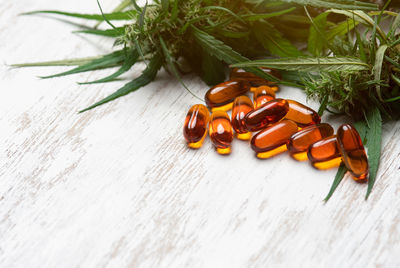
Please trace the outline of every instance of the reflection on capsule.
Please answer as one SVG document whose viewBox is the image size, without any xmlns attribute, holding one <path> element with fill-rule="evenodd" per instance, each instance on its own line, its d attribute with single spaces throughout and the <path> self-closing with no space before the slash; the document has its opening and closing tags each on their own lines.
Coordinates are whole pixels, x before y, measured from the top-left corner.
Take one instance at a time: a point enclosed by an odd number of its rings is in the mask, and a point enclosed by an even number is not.
<svg viewBox="0 0 400 268">
<path fill-rule="evenodd" d="M 207 129 L 210 117 L 208 109 L 202 104 L 198 104 L 191 107 L 186 116 L 183 131 L 184 137 L 189 147 L 196 149 L 201 147 L 205 138 L 207 133 Z"/>
<path fill-rule="evenodd" d="M 248 72 L 243 69 L 237 68 L 233 68 L 230 73 L 230 79 L 244 80 L 249 82 L 252 87 L 258 87 L 264 85 L 275 85 L 276 83 L 277 82 L 268 81 L 250 72 Z M 266 73 L 267 73 L 279 79 L 279 80 L 283 79 L 279 71 L 272 69 L 263 67 L 259 68 Z"/>
<path fill-rule="evenodd" d="M 214 111 L 211 116 L 209 127 L 209 132 L 210 138 L 216 149 L 219 154 L 229 154 L 231 151 L 231 144 L 233 140 L 233 131 L 230 120 L 229 116 L 226 112 L 222 111 Z"/>
<path fill-rule="evenodd" d="M 254 107 L 257 108 L 264 104 L 265 103 L 275 99 L 275 92 L 271 87 L 267 86 L 261 86 L 254 89 L 253 95 Z"/>
<path fill-rule="evenodd" d="M 307 160 L 307 151 L 310 145 L 322 139 L 332 135 L 333 135 L 334 130 L 329 124 L 323 123 L 322 124 L 312 125 L 304 128 L 292 135 L 288 143 L 288 149 L 292 157 L 298 161 L 302 161 Z"/>
<path fill-rule="evenodd" d="M 248 82 L 244 81 L 234 80 L 224 82 L 217 85 L 208 90 L 205 96 L 205 101 L 208 107 L 212 108 L 212 111 L 216 110 L 220 110 L 227 111 L 231 109 L 233 100 L 238 96 L 245 94 L 250 88 Z"/>
<path fill-rule="evenodd" d="M 277 122 L 283 118 L 287 113 L 289 108 L 287 100 L 282 99 L 275 99 L 268 102 L 248 113 L 245 117 L 244 121 L 248 130 L 253 132 L 262 129 L 268 125 Z"/>
<path fill-rule="evenodd" d="M 337 134 L 337 139 L 342 157 L 343 161 L 355 180 L 360 181 L 366 180 L 368 173 L 369 168 L 367 156 L 359 134 L 356 129 L 352 126 L 348 124 L 344 124 L 339 127 Z"/>
<path fill-rule="evenodd" d="M 252 137 L 250 131 L 249 133 L 246 126 L 244 122 L 244 118 L 247 114 L 248 113 L 253 110 L 253 104 L 249 97 L 245 96 L 240 96 L 236 98 L 235 99 L 233 104 L 232 113 L 232 121 L 231 119 L 233 129 L 234 129 L 237 135 L 237 138 L 243 140 L 248 140 Z"/>
<path fill-rule="evenodd" d="M 298 128 L 297 124 L 290 120 L 283 120 L 272 125 L 254 135 L 251 141 L 251 146 L 253 150 L 257 153 L 257 158 L 268 158 L 287 150 L 286 144 L 292 135 L 297 132 Z"/>
<path fill-rule="evenodd" d="M 285 118 L 291 120 L 295 122 L 300 126 L 298 127 L 303 127 L 311 125 L 320 123 L 321 119 L 317 112 L 316 112 L 312 109 L 296 101 L 292 100 L 287 100 L 289 104 L 289 110 Z"/>
<path fill-rule="evenodd" d="M 307 156 L 310 161 L 312 166 L 318 169 L 326 170 L 334 167 L 338 167 L 342 161 L 341 156 L 338 145 L 336 136 L 334 135 L 329 137 L 328 137 L 314 143 L 308 148 Z"/>
</svg>

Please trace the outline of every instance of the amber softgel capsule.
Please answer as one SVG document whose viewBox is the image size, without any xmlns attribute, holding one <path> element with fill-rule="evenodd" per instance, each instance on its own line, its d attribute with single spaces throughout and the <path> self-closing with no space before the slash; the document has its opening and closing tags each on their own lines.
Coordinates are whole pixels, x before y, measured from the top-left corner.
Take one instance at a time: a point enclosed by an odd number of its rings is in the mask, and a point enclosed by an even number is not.
<svg viewBox="0 0 400 268">
<path fill-rule="evenodd" d="M 330 125 L 326 123 L 320 123 L 322 124 L 312 125 L 304 128 L 299 131 L 291 136 L 288 143 L 287 147 L 290 154 L 295 160 L 302 161 L 307 160 L 307 152 L 310 145 L 320 140 L 333 135 L 334 131 Z"/>
<path fill-rule="evenodd" d="M 250 87 L 248 82 L 240 80 L 232 80 L 230 81 L 224 82 L 217 85 L 208 90 L 205 96 L 205 101 L 208 107 L 210 107 L 212 111 L 219 110 L 226 111 L 231 110 L 234 99 L 239 96 L 244 94 L 248 91 Z"/>
<path fill-rule="evenodd" d="M 277 83 L 269 81 L 258 76 L 250 72 L 248 72 L 243 69 L 237 68 L 233 68 L 230 73 L 230 79 L 240 80 L 244 80 L 249 82 L 252 87 L 258 87 L 264 85 L 274 85 Z M 263 67 L 259 68 L 264 72 L 269 74 L 275 77 L 280 80 L 282 79 L 280 72 L 276 70 L 268 68 Z M 278 91 L 278 87 L 274 87 L 277 89 Z"/>
<path fill-rule="evenodd" d="M 311 125 L 320 123 L 321 119 L 317 112 L 312 109 L 311 108 L 293 100 L 287 100 L 288 102 L 289 108 L 288 112 L 285 117 L 285 119 L 288 119 L 293 121 L 297 123 L 299 127 L 305 127 Z"/>
<path fill-rule="evenodd" d="M 273 123 L 277 122 L 283 118 L 287 113 L 289 109 L 288 102 L 283 99 L 275 99 L 268 102 L 248 113 L 245 117 L 244 121 L 248 130 L 254 132 L 262 129 Z"/>
<path fill-rule="evenodd" d="M 358 181 L 362 181 L 367 178 L 369 169 L 368 160 L 362 141 L 359 134 L 356 129 L 352 126 L 348 124 L 344 124 L 339 127 L 337 134 L 337 139 L 342 157 L 343 161 L 355 180 Z"/>
<path fill-rule="evenodd" d="M 337 140 L 336 135 L 332 135 L 332 136 L 325 138 L 310 145 L 308 149 L 307 155 L 310 162 L 312 166 L 318 169 L 324 170 L 336 167 L 338 167 L 342 161 L 340 152 Z"/>
<path fill-rule="evenodd" d="M 252 136 L 250 132 L 248 131 L 244 121 L 245 116 L 251 111 L 253 110 L 253 104 L 249 97 L 245 96 L 240 96 L 236 98 L 235 99 L 233 104 L 232 113 L 232 118 L 231 120 L 232 126 L 236 133 L 238 139 L 245 140 L 249 140 Z"/>
<path fill-rule="evenodd" d="M 254 107 L 257 108 L 263 105 L 263 104 L 272 100 L 276 98 L 275 92 L 271 87 L 267 86 L 262 86 L 255 88 L 253 91 L 253 95 Z"/>
<path fill-rule="evenodd" d="M 209 132 L 210 138 L 216 149 L 219 154 L 229 154 L 231 151 L 231 144 L 233 140 L 233 131 L 231 123 L 229 116 L 225 111 L 221 111 L 217 110 L 212 113 L 209 126 Z"/>
<path fill-rule="evenodd" d="M 251 148 L 255 151 L 258 158 L 269 158 L 273 156 L 283 152 L 287 150 L 287 143 L 292 135 L 297 132 L 298 128 L 297 124 L 290 120 L 283 120 L 264 129 L 255 135 L 253 137 L 251 141 Z"/>
<path fill-rule="evenodd" d="M 184 137 L 189 147 L 196 149 L 201 147 L 205 138 L 207 134 L 207 129 L 210 117 L 209 111 L 204 105 L 200 104 L 195 104 L 197 105 L 192 106 L 188 112 L 185 121 L 183 131 Z"/>
</svg>

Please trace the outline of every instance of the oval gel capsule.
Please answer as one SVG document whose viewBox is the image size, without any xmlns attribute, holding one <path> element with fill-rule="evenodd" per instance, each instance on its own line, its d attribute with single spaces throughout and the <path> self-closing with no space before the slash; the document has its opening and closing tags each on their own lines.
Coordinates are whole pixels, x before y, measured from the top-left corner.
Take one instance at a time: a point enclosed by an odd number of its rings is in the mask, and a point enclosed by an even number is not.
<svg viewBox="0 0 400 268">
<path fill-rule="evenodd" d="M 219 154 L 229 154 L 231 151 L 231 144 L 233 140 L 233 131 L 230 120 L 229 116 L 226 112 L 222 111 L 214 111 L 211 116 L 209 127 L 209 132 L 210 138 L 216 149 Z"/>
<path fill-rule="evenodd" d="M 277 122 L 283 118 L 287 113 L 289 109 L 288 102 L 283 99 L 276 99 L 266 103 L 254 110 L 248 113 L 245 118 L 245 123 L 248 130 L 254 132 L 262 129 L 266 127 L 270 124 Z"/>
<path fill-rule="evenodd" d="M 324 170 L 339 166 L 342 161 L 340 151 L 338 146 L 337 139 L 335 135 L 328 137 L 314 143 L 308 148 L 307 156 L 310 161 L 312 166 L 318 169 Z"/>
<path fill-rule="evenodd" d="M 275 155 L 288 150 L 286 145 L 292 135 L 297 132 L 298 128 L 297 124 L 290 120 L 283 120 L 272 125 L 266 128 L 258 133 L 252 138 L 251 142 L 251 146 L 253 150 L 257 153 L 257 158 L 269 158 Z"/>
<path fill-rule="evenodd" d="M 245 96 L 238 96 L 234 101 L 232 111 L 232 121 L 231 119 L 233 129 L 234 129 L 237 135 L 237 138 L 243 140 L 249 140 L 251 137 L 251 133 L 249 132 L 248 131 L 244 121 L 245 116 L 251 111 L 253 110 L 253 104 L 249 97 Z"/>
<path fill-rule="evenodd" d="M 277 83 L 273 82 L 272 82 L 262 78 L 250 72 L 248 72 L 243 69 L 237 68 L 233 68 L 230 73 L 230 79 L 244 80 L 249 82 L 252 87 L 258 87 L 264 85 L 273 85 Z M 280 80 L 282 79 L 280 72 L 276 70 L 268 68 L 263 67 L 259 68 L 266 73 L 267 73 L 275 77 Z"/>
<path fill-rule="evenodd" d="M 288 149 L 292 157 L 298 161 L 302 161 L 307 160 L 307 151 L 310 145 L 320 140 L 329 136 L 333 135 L 334 131 L 332 127 L 329 124 L 323 123 L 322 124 L 312 125 L 304 128 L 292 135 L 288 143 Z"/>
<path fill-rule="evenodd" d="M 267 86 L 261 86 L 256 88 L 255 88 L 253 92 L 253 99 L 255 108 L 257 108 L 263 105 L 263 104 L 272 100 L 275 99 L 275 92 L 271 87 Z"/>
<path fill-rule="evenodd" d="M 201 147 L 204 140 L 207 134 L 207 129 L 209 121 L 210 116 L 207 107 L 201 104 L 198 104 L 191 107 L 186 116 L 183 131 L 184 137 L 189 147 L 196 149 Z"/>
<path fill-rule="evenodd" d="M 342 155 L 343 161 L 355 180 L 360 181 L 367 179 L 369 169 L 368 160 L 362 141 L 359 134 L 356 129 L 352 126 L 348 124 L 344 124 L 339 127 L 337 134 L 337 139 L 339 146 L 340 151 Z"/>
<path fill-rule="evenodd" d="M 295 122 L 300 126 L 298 127 L 303 127 L 311 125 L 320 123 L 321 119 L 317 112 L 312 109 L 311 108 L 293 100 L 287 100 L 289 105 L 289 110 L 285 118 L 291 120 Z"/>
<path fill-rule="evenodd" d="M 212 111 L 217 110 L 229 111 L 232 107 L 232 103 L 236 97 L 245 94 L 249 89 L 249 85 L 246 81 L 232 80 L 230 81 L 224 82 L 217 85 L 208 90 L 205 96 L 205 101 L 208 107 L 212 108 Z"/>
</svg>

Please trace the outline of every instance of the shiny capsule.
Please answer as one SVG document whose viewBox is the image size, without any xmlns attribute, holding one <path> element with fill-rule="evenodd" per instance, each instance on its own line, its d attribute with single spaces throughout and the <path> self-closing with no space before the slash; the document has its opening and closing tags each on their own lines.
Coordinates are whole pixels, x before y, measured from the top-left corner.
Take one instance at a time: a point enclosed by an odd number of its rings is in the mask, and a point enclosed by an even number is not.
<svg viewBox="0 0 400 268">
<path fill-rule="evenodd" d="M 208 90 L 205 96 L 205 101 L 208 107 L 212 108 L 212 111 L 217 110 L 229 111 L 232 107 L 232 103 L 237 96 L 243 95 L 250 89 L 248 82 L 244 81 L 234 80 L 224 82 L 217 85 Z"/>
<path fill-rule="evenodd" d="M 262 129 L 269 125 L 279 121 L 286 115 L 289 109 L 289 106 L 287 101 L 283 99 L 275 99 L 266 103 L 254 110 L 248 113 L 245 117 L 244 121 L 248 130 L 254 132 Z"/>
<path fill-rule="evenodd" d="M 297 132 L 298 128 L 297 124 L 290 120 L 283 120 L 266 128 L 255 135 L 253 137 L 251 141 L 251 146 L 253 150 L 257 153 L 257 158 L 269 158 L 275 155 L 288 150 L 286 145 L 292 135 Z"/>
<path fill-rule="evenodd" d="M 244 119 L 247 114 L 248 113 L 253 110 L 253 104 L 249 97 L 245 96 L 240 96 L 236 98 L 235 99 L 233 104 L 232 113 L 232 121 L 231 119 L 232 126 L 235 131 L 237 135 L 237 138 L 243 140 L 248 140 L 252 137 L 250 131 L 249 133 L 246 126 L 244 122 Z"/>
<path fill-rule="evenodd" d="M 332 127 L 329 124 L 323 123 L 322 124 L 312 125 L 304 128 L 292 135 L 289 141 L 287 146 L 291 156 L 298 161 L 302 161 L 307 160 L 307 151 L 310 145 L 320 140 L 333 135 L 334 131 Z"/>
<path fill-rule="evenodd" d="M 360 181 L 367 179 L 369 169 L 368 160 L 362 141 L 359 134 L 356 129 L 352 126 L 348 124 L 344 124 L 339 127 L 337 134 L 337 140 L 339 145 L 339 149 L 342 155 L 343 161 L 350 172 L 353 176 L 355 180 Z"/>
<path fill-rule="evenodd" d="M 231 144 L 233 140 L 233 131 L 229 116 L 226 112 L 222 111 L 214 111 L 211 116 L 209 127 L 209 132 L 210 138 L 216 149 L 219 154 L 229 154 L 231 151 Z"/>
<path fill-rule="evenodd" d="M 196 105 L 192 106 L 186 116 L 183 131 L 184 137 L 189 147 L 196 149 L 201 147 L 204 140 L 207 134 L 207 129 L 210 117 L 207 107 L 201 104 Z"/>
<path fill-rule="evenodd" d="M 329 137 L 328 137 L 314 143 L 308 148 L 307 156 L 310 161 L 312 166 L 318 169 L 324 170 L 339 166 L 342 161 L 340 152 L 336 136 L 334 135 Z"/>
<path fill-rule="evenodd" d="M 303 127 L 311 125 L 320 123 L 321 119 L 317 112 L 316 112 L 312 109 L 296 101 L 292 100 L 287 100 L 289 104 L 289 110 L 285 118 L 291 120 L 295 122 L 300 126 L 298 127 Z"/>
<path fill-rule="evenodd" d="M 243 69 L 237 68 L 233 68 L 231 71 L 230 75 L 230 79 L 235 79 L 248 81 L 252 87 L 258 87 L 264 85 L 272 85 L 277 83 L 273 82 L 272 82 L 258 76 L 250 72 L 248 72 Z M 267 73 L 281 80 L 281 74 L 276 70 L 268 68 L 263 67 L 259 68 L 266 73 Z"/>
<path fill-rule="evenodd" d="M 255 88 L 255 90 L 253 92 L 253 99 L 255 108 L 257 108 L 264 104 L 265 103 L 275 99 L 275 92 L 271 87 L 267 86 L 262 86 Z"/>
</svg>

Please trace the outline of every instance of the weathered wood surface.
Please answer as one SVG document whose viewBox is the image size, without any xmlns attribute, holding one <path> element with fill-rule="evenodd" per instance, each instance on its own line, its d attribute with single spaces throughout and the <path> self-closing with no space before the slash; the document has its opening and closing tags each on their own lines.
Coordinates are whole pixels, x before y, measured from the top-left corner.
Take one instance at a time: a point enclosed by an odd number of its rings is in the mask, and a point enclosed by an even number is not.
<svg viewBox="0 0 400 268">
<path fill-rule="evenodd" d="M 74 82 L 98 78 L 110 72 L 90 73 L 42 81 L 36 77 L 66 69 L 59 67 L 12 70 L 5 64 L 94 55 L 109 51 L 112 42 L 99 38 L 70 34 L 74 26 L 41 17 L 17 17 L 18 13 L 39 9 L 57 9 L 86 12 L 97 12 L 96 1 L 36 1 L 0 1 L 0 57 L 3 63 L 0 67 L 1 90 L 0 109 L 0 267 L 377 267 L 398 267 L 400 263 L 399 137 L 400 123 L 385 124 L 382 163 L 375 188 L 369 200 L 364 202 L 366 185 L 357 184 L 348 175 L 328 204 L 321 202 L 332 182 L 336 170 L 323 172 L 312 169 L 309 164 L 293 161 L 286 153 L 266 161 L 257 160 L 246 143 L 235 140 L 232 155 L 225 157 L 217 155 L 208 139 L 200 150 L 194 151 L 186 148 L 181 132 L 186 110 L 197 101 L 182 88 L 176 80 L 163 73 L 149 86 L 114 102 L 83 114 L 76 112 L 117 89 L 124 81 L 100 85 L 80 86 Z M 207 87 L 197 78 L 189 76 L 184 81 L 199 95 L 203 95 Z M 305 101 L 305 97 L 299 89 L 283 88 L 279 96 Z M 336 127 L 347 119 L 323 117 Z M 105 9 L 110 10 L 116 1 L 102 0 Z M 133 77 L 140 72 L 139 67 L 124 77 Z M 317 103 L 309 102 L 312 107 L 318 108 Z"/>
</svg>

